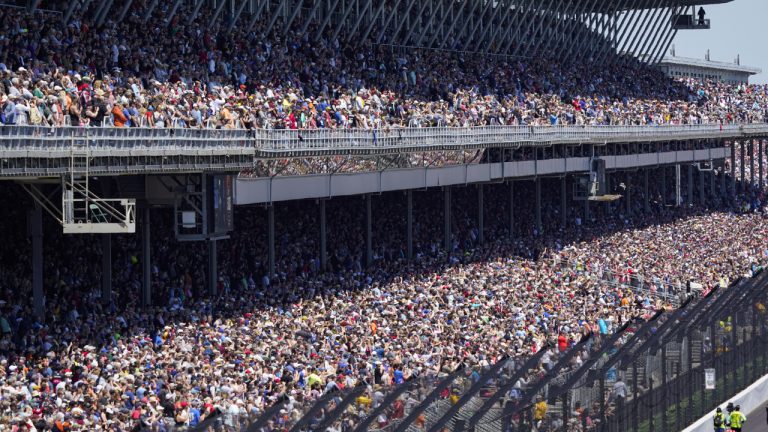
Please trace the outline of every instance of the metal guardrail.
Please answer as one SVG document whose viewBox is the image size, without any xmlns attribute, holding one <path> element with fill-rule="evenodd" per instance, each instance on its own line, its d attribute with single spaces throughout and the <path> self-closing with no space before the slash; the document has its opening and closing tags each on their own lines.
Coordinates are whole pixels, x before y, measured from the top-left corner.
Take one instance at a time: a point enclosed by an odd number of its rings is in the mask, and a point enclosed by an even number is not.
<svg viewBox="0 0 768 432">
<path fill-rule="evenodd" d="M 663 139 L 676 140 L 704 138 L 737 138 L 758 135 L 768 135 L 768 123 L 754 124 L 726 124 L 626 126 L 489 126 L 466 128 L 436 127 L 428 128 L 338 129 L 292 130 L 256 129 L 115 128 L 111 127 L 72 127 L 0 126 L 0 151 L 19 150 L 66 150 L 78 140 L 89 140 L 90 149 L 110 149 L 121 150 L 165 148 L 183 150 L 251 148 L 259 152 L 345 151 L 356 150 L 388 150 L 419 148 L 426 150 L 453 147 L 492 147 L 507 144 L 529 145 L 567 143 L 580 144 Z"/>
</svg>

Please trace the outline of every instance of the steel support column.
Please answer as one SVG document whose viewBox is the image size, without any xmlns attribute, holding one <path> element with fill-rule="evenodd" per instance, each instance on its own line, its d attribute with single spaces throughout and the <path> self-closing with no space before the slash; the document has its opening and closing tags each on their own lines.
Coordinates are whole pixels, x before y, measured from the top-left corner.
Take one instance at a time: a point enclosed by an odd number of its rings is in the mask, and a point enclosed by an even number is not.
<svg viewBox="0 0 768 432">
<path fill-rule="evenodd" d="M 264 9 L 267 3 L 267 0 L 262 0 L 259 4 L 256 11 L 252 14 L 250 19 L 246 27 L 245 33 L 250 33 L 256 23 L 261 17 Z M 316 40 L 320 37 L 321 29 L 316 36 Z M 199 0 L 202 2 L 205 0 Z M 330 18 L 330 13 L 329 16 Z"/>
<path fill-rule="evenodd" d="M 451 189 L 447 185 L 444 189 L 444 248 L 447 255 L 450 255 L 452 243 L 451 240 Z"/>
<path fill-rule="evenodd" d="M 514 191 L 514 181 L 509 181 L 509 229 L 508 231 L 510 239 L 514 239 L 515 227 L 515 208 Z"/>
<path fill-rule="evenodd" d="M 104 305 L 108 305 L 112 303 L 112 262 L 111 255 L 112 249 L 111 234 L 104 234 L 101 236 L 102 244 L 102 264 L 101 287 L 101 300 Z"/>
<path fill-rule="evenodd" d="M 658 8 L 653 16 L 650 29 L 644 40 L 636 49 L 633 55 L 638 58 L 646 54 L 645 51 L 652 47 L 663 33 L 662 29 L 665 24 L 669 23 L 667 16 L 671 16 L 672 8 Z M 671 29 L 671 24 L 669 24 Z"/>
<path fill-rule="evenodd" d="M 483 0 L 476 0 L 471 2 L 463 1 L 450 26 L 447 32 L 444 32 L 442 40 L 437 47 L 441 49 L 444 47 L 449 38 L 448 36 L 453 35 L 458 37 L 455 39 L 461 38 L 466 26 L 470 22 L 469 18 L 475 13 L 477 6 L 481 4 Z M 472 3 L 472 7 L 467 15 L 464 12 L 464 8 L 466 3 Z M 460 20 L 464 21 L 460 31 L 454 32 L 456 26 Z"/>
<path fill-rule="evenodd" d="M 63 23 L 68 24 L 70 19 L 76 8 L 80 5 L 80 1 L 78 0 L 71 0 L 64 14 L 62 19 Z"/>
<path fill-rule="evenodd" d="M 318 28 L 314 30 L 314 40 L 317 41 L 322 35 L 325 29 L 330 22 L 333 15 L 332 11 L 335 11 L 340 1 L 341 0 L 334 0 L 324 17 Z M 310 20 L 307 20 L 304 25 L 302 29 L 302 35 L 305 35 L 307 31 L 310 24 Z M 320 4 L 319 0 L 316 4 Z"/>
<path fill-rule="evenodd" d="M 371 195 L 367 194 L 365 197 L 366 214 L 365 231 L 366 257 L 366 265 L 370 267 L 373 263 L 372 231 L 372 202 Z"/>
<path fill-rule="evenodd" d="M 111 3 L 111 1 L 109 0 L 105 0 L 97 3 L 95 12 L 93 14 L 93 21 L 94 25 L 98 25 L 98 21 L 100 18 L 104 7 Z"/>
<path fill-rule="evenodd" d="M 365 17 L 365 13 L 361 11 L 360 12 L 355 23 L 349 31 L 347 37 L 346 42 L 349 43 L 356 34 L 357 36 L 357 30 Z M 369 30 L 371 26 L 375 25 L 375 21 L 383 10 L 387 2 L 381 2 L 376 10 L 374 14 L 371 18 L 369 25 Z M 367 8 L 372 4 L 372 0 L 367 0 L 364 7 L 362 8 L 363 10 Z"/>
<path fill-rule="evenodd" d="M 635 4 L 632 12 L 624 12 L 627 13 L 631 13 L 630 20 L 621 38 L 625 39 L 620 44 L 619 48 L 617 51 L 618 53 L 630 51 L 630 47 L 634 46 L 638 36 L 644 28 L 649 11 L 643 8 L 637 7 L 640 4 L 646 3 L 650 0 L 638 0 L 640 3 Z"/>
<path fill-rule="evenodd" d="M 652 8 L 645 10 L 645 14 L 640 28 L 634 37 L 626 52 L 634 56 L 635 54 L 651 32 L 655 26 L 659 9 L 659 7 L 663 4 L 664 0 L 656 0 Z"/>
<path fill-rule="evenodd" d="M 693 173 L 693 165 L 688 163 L 687 178 L 687 191 L 686 204 L 690 205 L 694 204 L 694 192 L 693 188 L 694 184 Z"/>
<path fill-rule="evenodd" d="M 521 5 L 516 2 L 515 7 L 514 16 L 510 18 L 511 24 L 507 25 L 507 29 L 500 38 L 497 39 L 497 32 L 493 32 L 490 43 L 495 46 L 493 53 L 508 53 L 513 43 L 517 42 L 512 55 L 515 55 L 522 47 L 522 40 L 529 31 L 535 20 L 533 17 L 538 11 L 541 5 L 537 8 L 534 7 L 532 2 L 521 1 Z M 521 26 L 527 22 L 527 27 L 521 33 Z M 504 41 L 508 42 L 502 47 Z M 515 38 L 514 32 L 518 32 Z"/>
<path fill-rule="evenodd" d="M 746 191 L 745 184 L 746 182 L 745 163 L 746 143 L 743 141 L 741 141 L 740 146 L 740 179 L 739 191 L 743 193 Z"/>
<path fill-rule="evenodd" d="M 573 48 L 566 50 L 565 62 L 569 62 L 573 56 L 577 55 L 583 57 L 584 57 L 584 51 L 587 47 L 586 44 L 594 39 L 594 35 L 592 34 L 593 28 L 597 23 L 599 17 L 598 13 L 599 9 L 605 6 L 606 0 L 600 0 L 591 7 L 585 15 L 585 19 L 581 22 L 584 24 L 585 28 L 580 38 L 577 38 L 575 48 Z M 641 0 L 635 0 L 636 2 Z"/>
<path fill-rule="evenodd" d="M 584 224 L 586 224 L 590 219 L 590 202 L 588 199 L 584 200 Z"/>
<path fill-rule="evenodd" d="M 340 23 L 344 23 L 355 6 L 359 1 L 350 1 L 347 7 L 341 17 L 338 21 Z M 343 30 L 345 26 L 341 24 L 337 25 L 332 39 L 337 39 L 339 34 Z M 316 39 L 317 40 L 322 36 L 318 32 Z M 362 14 L 357 18 L 362 20 Z M 368 0 L 368 4 L 370 4 L 370 0 Z M 329 14 L 329 20 L 331 15 Z"/>
<path fill-rule="evenodd" d="M 726 159 L 723 159 L 721 168 L 719 172 L 720 180 L 720 194 L 723 198 L 727 198 L 729 194 L 728 193 L 727 171 L 726 170 Z"/>
<path fill-rule="evenodd" d="M 644 212 L 649 214 L 650 210 L 650 206 L 649 187 L 649 170 L 645 168 L 643 177 L 644 199 Z"/>
<path fill-rule="evenodd" d="M 327 269 L 327 230 L 326 207 L 326 200 L 322 199 L 319 201 L 320 221 L 320 270 L 324 273 Z"/>
<path fill-rule="evenodd" d="M 631 178 L 631 173 L 626 171 L 625 180 L 625 215 L 628 217 L 631 213 L 632 210 L 631 195 L 632 190 L 631 185 L 632 184 L 630 180 Z"/>
<path fill-rule="evenodd" d="M 398 40 L 398 36 L 402 29 L 411 18 L 412 18 L 411 11 L 413 7 L 417 2 L 417 0 L 408 0 L 408 2 L 405 11 L 400 19 L 396 23 L 395 29 L 392 35 L 391 43 L 396 43 Z M 381 43 L 386 29 L 379 34 L 378 42 Z"/>
<path fill-rule="evenodd" d="M 205 0 L 197 0 L 195 4 L 195 6 L 191 14 L 188 16 L 187 21 L 187 25 L 188 25 L 192 24 L 197 17 L 199 13 L 200 10 L 205 2 Z"/>
<path fill-rule="evenodd" d="M 130 9 L 131 5 L 132 7 L 133 0 L 128 0 L 126 1 L 125 1 L 123 6 L 119 13 L 117 21 L 119 23 L 123 21 L 125 17 L 125 16 Z"/>
<path fill-rule="evenodd" d="M 681 166 L 679 163 L 675 165 L 675 206 L 680 207 L 682 202 L 681 191 Z"/>
<path fill-rule="evenodd" d="M 594 7 L 598 0 L 583 0 L 581 8 L 576 10 L 574 14 L 568 19 L 568 24 L 565 29 L 561 32 L 564 37 L 569 38 L 568 42 L 559 41 L 560 48 L 555 53 L 554 58 L 562 59 L 567 55 L 567 51 L 573 48 L 572 41 L 576 34 L 578 34 L 582 31 L 588 31 L 584 21 L 580 20 L 580 17 L 585 16 L 594 12 Z"/>
<path fill-rule="evenodd" d="M 731 143 L 731 162 L 730 166 L 731 170 L 731 190 L 733 197 L 737 194 L 736 171 L 736 147 L 737 143 L 733 140 Z"/>
<path fill-rule="evenodd" d="M 166 26 L 169 26 L 183 0 L 176 0 L 174 3 L 165 20 L 166 22 Z M 247 4 L 247 2 L 243 2 L 243 4 Z"/>
<path fill-rule="evenodd" d="M 143 270 L 142 274 L 143 278 L 142 289 L 142 305 L 145 307 L 149 307 L 152 303 L 151 280 L 151 211 L 149 206 L 145 204 L 143 209 L 142 232 L 142 266 Z"/>
<path fill-rule="evenodd" d="M 494 30 L 491 34 L 491 40 L 503 26 L 509 17 L 513 10 L 512 5 L 516 0 L 500 0 L 494 8 L 493 14 L 490 20 L 483 29 L 474 46 L 476 51 L 480 51 L 484 45 L 483 41 L 485 41 L 489 31 Z M 498 26 L 492 24 L 501 8 L 506 12 L 503 14 Z M 515 13 L 519 13 L 517 6 L 515 3 Z"/>
<path fill-rule="evenodd" d="M 478 240 L 480 244 L 484 244 L 484 185 L 480 183 L 477 187 L 478 195 Z"/>
<path fill-rule="evenodd" d="M 227 33 L 231 33 L 232 31 L 235 27 L 242 13 L 249 2 L 248 1 L 244 1 L 240 0 L 242 1 L 240 5 L 236 11 L 227 29 Z M 318 4 L 320 3 L 319 1 Z M 306 20 L 309 21 L 311 20 Z"/>
<path fill-rule="evenodd" d="M 217 245 L 217 241 L 214 239 L 208 240 L 208 293 L 211 297 L 215 297 L 217 295 L 218 279 L 218 268 Z"/>
<path fill-rule="evenodd" d="M 101 26 L 104 22 L 108 14 L 111 9 L 114 2 L 114 0 L 107 0 L 104 4 L 104 5 L 96 16 L 96 24 L 97 26 Z"/>
<path fill-rule="evenodd" d="M 280 11 L 285 5 L 287 0 L 281 0 L 277 6 L 275 10 L 271 11 L 268 8 L 267 12 L 269 16 L 270 12 L 272 16 L 266 28 L 263 32 L 264 35 L 268 35 L 270 33 L 276 22 L 280 16 Z M 339 26 L 340 28 L 344 26 Z"/>
<path fill-rule="evenodd" d="M 482 12 L 478 19 L 475 21 L 471 31 L 464 40 L 462 47 L 462 51 L 466 51 L 470 43 L 472 42 L 477 31 L 481 26 L 484 22 L 486 23 L 492 22 L 496 15 L 498 10 L 502 7 L 503 1 L 498 1 L 496 9 L 493 6 L 495 2 L 492 0 L 485 0 L 485 7 Z M 493 9 L 489 22 L 484 19 L 487 16 L 489 9 Z"/>
<path fill-rule="evenodd" d="M 561 203 L 561 225 L 564 230 L 567 226 L 567 177 L 564 175 L 561 180 L 561 189 L 560 193 Z"/>
<path fill-rule="evenodd" d="M 292 25 L 295 19 L 301 10 L 303 5 L 303 0 L 297 0 L 297 4 L 292 4 L 291 7 L 293 7 L 293 12 L 289 18 L 285 23 L 284 27 L 284 31 L 286 34 L 289 32 Z M 311 20 L 311 17 L 308 17 L 307 20 Z"/>
<path fill-rule="evenodd" d="M 612 176 L 606 169 L 605 175 L 606 189 L 607 193 L 611 194 L 613 193 Z M 613 207 L 611 201 L 606 201 L 603 205 L 603 210 L 606 217 L 612 214 Z"/>
<path fill-rule="evenodd" d="M 38 7 L 41 0 L 29 0 L 28 3 L 27 12 L 29 13 L 33 13 L 37 8 Z"/>
<path fill-rule="evenodd" d="M 413 257 L 413 207 L 412 190 L 408 190 L 406 193 L 407 202 L 406 229 L 407 251 L 407 255 L 408 261 L 412 261 Z"/>
<path fill-rule="evenodd" d="M 273 203 L 268 206 L 268 274 L 271 284 L 275 274 L 275 204 Z"/>
<path fill-rule="evenodd" d="M 143 23 L 147 23 L 152 13 L 156 7 L 159 2 L 159 0 L 152 0 L 152 1 L 145 12 L 144 17 L 143 15 L 142 21 Z"/>
<path fill-rule="evenodd" d="M 670 26 L 670 31 L 666 34 L 666 39 L 662 39 L 662 42 L 659 44 L 658 49 L 651 59 L 649 61 L 650 64 L 654 65 L 660 62 L 664 55 L 668 50 L 670 46 L 677 34 L 678 30 L 672 26 Z M 688 14 L 690 6 L 686 6 L 684 7 L 680 7 L 675 10 L 675 14 Z"/>
<path fill-rule="evenodd" d="M 749 150 L 749 155 L 750 177 L 750 186 L 754 188 L 755 182 L 755 172 L 754 147 L 754 140 L 750 140 L 748 148 Z"/>
<path fill-rule="evenodd" d="M 42 215 L 42 206 L 36 202 L 33 210 L 29 212 L 30 225 L 30 230 L 29 234 L 32 239 L 32 276 L 33 308 L 35 316 L 40 323 L 44 322 L 45 314 L 45 308 L 43 286 L 44 275 L 43 272 L 43 238 Z"/>
<path fill-rule="evenodd" d="M 666 170 L 664 166 L 658 167 L 661 172 L 661 200 L 662 206 L 666 206 L 667 204 L 667 187 L 666 189 L 667 181 L 667 175 Z"/>
<path fill-rule="evenodd" d="M 706 188 L 705 171 L 698 170 L 699 186 L 699 205 L 703 207 L 706 206 L 706 196 L 705 192 Z"/>
<path fill-rule="evenodd" d="M 758 173 L 759 189 L 762 190 L 765 188 L 765 182 L 763 161 L 765 157 L 764 148 L 764 143 L 763 139 L 758 139 Z"/>
<path fill-rule="evenodd" d="M 542 235 L 542 225 L 541 202 L 541 179 L 537 177 L 535 180 L 535 226 L 538 235 Z"/>
<path fill-rule="evenodd" d="M 394 18 L 398 11 L 399 4 L 401 3 L 401 0 L 396 0 L 389 14 L 385 14 L 386 18 L 376 39 L 376 43 L 381 43 L 381 39 L 382 39 L 393 18 Z M 360 43 L 365 43 L 370 33 L 373 29 L 373 23 L 370 25 L 366 31 L 364 37 L 360 39 Z"/>
<path fill-rule="evenodd" d="M 403 39 L 404 43 L 408 44 L 413 36 L 415 31 L 420 27 L 413 24 L 407 33 L 405 38 Z M 418 14 L 416 15 L 420 21 L 426 8 L 430 5 L 430 1 L 423 1 L 420 9 Z"/>
</svg>

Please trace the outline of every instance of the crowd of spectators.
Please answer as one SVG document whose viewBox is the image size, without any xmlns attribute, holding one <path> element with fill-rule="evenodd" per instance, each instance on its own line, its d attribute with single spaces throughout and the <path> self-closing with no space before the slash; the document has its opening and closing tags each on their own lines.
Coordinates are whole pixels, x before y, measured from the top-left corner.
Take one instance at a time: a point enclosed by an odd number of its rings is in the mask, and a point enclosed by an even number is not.
<svg viewBox="0 0 768 432">
<path fill-rule="evenodd" d="M 135 1 L 122 23 L 109 20 L 97 27 L 86 18 L 76 18 L 64 27 L 58 14 L 28 14 L 22 9 L 0 8 L 0 25 L 4 32 L 0 45 L 0 123 L 20 125 L 216 128 L 311 129 L 361 128 L 366 129 L 437 126 L 604 124 L 619 125 L 763 122 L 768 118 L 767 87 L 759 85 L 727 85 L 721 83 L 671 80 L 655 69 L 632 63 L 609 65 L 585 63 L 563 64 L 552 59 L 520 60 L 414 49 L 400 51 L 369 44 L 353 47 L 324 34 L 317 40 L 295 38 L 292 33 L 266 38 L 259 23 L 247 34 L 237 27 L 227 34 L 225 25 L 210 25 L 211 11 L 204 9 L 192 23 L 186 23 L 187 6 L 182 6 L 169 24 L 164 21 L 171 4 L 164 3 L 143 23 L 144 1 Z"/>
<path fill-rule="evenodd" d="M 367 266 L 360 198 L 335 199 L 328 202 L 328 269 L 321 271 L 316 213 L 308 202 L 278 204 L 276 275 L 268 275 L 264 209 L 238 208 L 232 239 L 220 242 L 218 295 L 206 295 L 203 245 L 178 243 L 173 237 L 169 214 L 153 212 L 152 279 L 153 307 L 141 307 L 140 236 L 114 236 L 113 259 L 114 300 L 100 298 L 100 241 L 90 236 L 64 237 L 54 229 L 46 232 L 45 266 L 46 314 L 36 319 L 31 303 L 29 245 L 24 233 L 24 198 L 10 188 L 0 195 L 5 213 L 0 225 L 5 245 L 0 255 L 0 430 L 110 431 L 183 429 L 216 415 L 225 430 L 234 431 L 280 400 L 288 402 L 269 428 L 280 431 L 297 420 L 305 407 L 326 392 L 365 385 L 365 393 L 354 404 L 355 415 L 365 415 L 389 389 L 411 378 L 441 376 L 462 365 L 475 374 L 507 355 L 518 361 L 543 348 L 547 351 L 539 366 L 516 384 L 517 395 L 587 333 L 597 340 L 628 321 L 672 305 L 659 291 L 677 295 L 689 281 L 706 291 L 757 270 L 767 262 L 764 187 L 754 185 L 734 203 L 713 196 L 706 206 L 687 196 L 683 207 L 668 207 L 655 176 L 648 213 L 637 196 L 631 205 L 597 203 L 590 219 L 582 219 L 579 204 L 569 206 L 568 227 L 560 227 L 559 196 L 544 196 L 543 231 L 533 227 L 533 187 L 516 187 L 515 232 L 509 233 L 505 186 L 488 184 L 485 243 L 480 244 L 471 188 L 456 189 L 450 252 L 442 249 L 440 193 L 431 190 L 418 194 L 414 231 L 416 259 L 405 261 L 402 195 L 392 193 L 375 198 L 374 254 Z M 6 125 L 294 129 L 509 125 L 749 123 L 768 120 L 768 87 L 668 80 L 660 72 L 637 65 L 562 64 L 544 59 L 524 61 L 414 49 L 402 52 L 365 43 L 354 49 L 324 34 L 316 41 L 296 39 L 292 33 L 265 39 L 261 22 L 250 32 L 219 33 L 205 10 L 189 24 L 185 5 L 166 26 L 167 1 L 141 24 L 144 1 L 135 1 L 124 22 L 96 26 L 82 17 L 62 26 L 58 16 L 0 8 L 0 122 Z M 375 420 L 380 428 L 401 414 L 394 411 Z M 483 154 L 455 153 L 450 160 L 475 160 Z M 631 280 L 642 280 L 649 290 L 636 290 Z M 576 367 L 585 360 L 588 350 L 574 359 Z M 264 167 L 269 176 L 280 167 Z"/>
<path fill-rule="evenodd" d="M 100 240 L 89 236 L 61 237 L 52 223 L 45 242 L 46 316 L 41 321 L 32 315 L 28 255 L 24 235 L 23 199 L 8 191 L 2 199 L 15 200 L 2 224 L 5 241 L 19 247 L 3 249 L 0 363 L 5 372 L 0 379 L 0 423 L 44 430 L 45 424 L 72 430 L 129 430 L 143 423 L 156 430 L 194 425 L 215 414 L 226 430 L 235 430 L 278 401 L 288 401 L 270 428 L 280 430 L 296 420 L 308 404 L 326 392 L 365 384 L 366 388 L 346 422 L 368 413 L 390 388 L 412 377 L 441 376 L 461 365 L 476 373 L 507 354 L 519 360 L 551 343 L 541 365 L 515 385 L 517 394 L 586 334 L 594 333 L 596 340 L 634 317 L 646 317 L 671 303 L 653 292 L 684 287 L 687 281 L 698 281 L 706 290 L 752 272 L 768 260 L 762 203 L 745 213 L 716 199 L 709 205 L 664 206 L 657 180 L 652 186 L 652 210 L 646 214 L 638 197 L 629 209 L 617 203 L 594 208 L 592 220 L 578 220 L 579 205 L 568 211 L 569 228 L 559 228 L 559 197 L 546 196 L 543 232 L 533 229 L 532 187 L 517 187 L 515 240 L 509 241 L 504 207 L 508 196 L 503 186 L 488 186 L 486 244 L 479 245 L 473 188 L 455 189 L 453 240 L 450 257 L 441 248 L 441 203 L 440 192 L 424 192 L 418 196 L 414 228 L 416 259 L 408 264 L 404 258 L 403 197 L 392 193 L 373 200 L 376 217 L 373 266 L 365 265 L 363 224 L 359 198 L 333 199 L 328 206 L 329 269 L 322 273 L 318 256 L 317 215 L 309 202 L 278 205 L 276 276 L 270 279 L 266 270 L 265 209 L 239 208 L 233 238 L 220 243 L 219 295 L 205 296 L 205 253 L 201 245 L 177 242 L 173 237 L 169 214 L 153 214 L 153 308 L 140 307 L 141 254 L 138 236 L 115 236 L 113 250 L 115 299 L 107 305 L 100 298 Z M 630 287 L 629 277 L 643 277 L 652 289 L 641 292 Z M 401 414 L 390 411 L 373 423 L 382 427 Z M 754 201 L 764 199 L 762 192 L 754 191 Z M 577 366 L 590 351 L 586 351 L 575 360 Z"/>
</svg>

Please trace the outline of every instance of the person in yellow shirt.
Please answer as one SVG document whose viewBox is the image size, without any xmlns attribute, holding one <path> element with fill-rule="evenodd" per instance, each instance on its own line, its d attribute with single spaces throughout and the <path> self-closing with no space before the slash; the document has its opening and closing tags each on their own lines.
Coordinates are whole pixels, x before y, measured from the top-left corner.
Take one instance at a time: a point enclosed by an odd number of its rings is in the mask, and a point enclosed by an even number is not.
<svg viewBox="0 0 768 432">
<path fill-rule="evenodd" d="M 548 408 L 546 401 L 542 400 L 541 400 L 535 404 L 534 411 L 534 418 L 537 422 L 543 420 L 547 412 Z"/>
</svg>

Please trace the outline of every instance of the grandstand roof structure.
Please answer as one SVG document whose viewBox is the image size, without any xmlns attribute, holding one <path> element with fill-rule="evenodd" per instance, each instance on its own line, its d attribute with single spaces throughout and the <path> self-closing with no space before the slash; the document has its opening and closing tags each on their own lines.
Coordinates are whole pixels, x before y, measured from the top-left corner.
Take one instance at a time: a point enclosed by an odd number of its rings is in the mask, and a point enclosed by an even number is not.
<svg viewBox="0 0 768 432">
<path fill-rule="evenodd" d="M 605 62 L 616 61 L 626 56 L 634 56 L 654 65 L 660 61 L 677 33 L 673 21 L 680 15 L 693 16 L 696 5 L 726 3 L 733 0 L 403 0 L 179 0 L 168 1 L 149 0 L 142 14 L 145 21 L 154 14 L 165 13 L 168 24 L 182 10 L 189 23 L 201 17 L 210 20 L 210 28 L 224 28 L 224 32 L 240 31 L 249 32 L 259 28 L 264 34 L 296 32 L 309 38 L 332 37 L 351 45 L 371 43 L 400 49 L 421 48 L 484 53 L 525 58 L 533 57 L 582 58 Z M 56 3 L 67 9 L 58 11 L 66 22 L 77 16 L 87 17 L 98 25 L 125 18 L 132 9 L 133 0 L 123 2 L 80 0 Z M 32 10 L 49 6 L 46 0 L 18 0 L 17 4 Z"/>
</svg>

